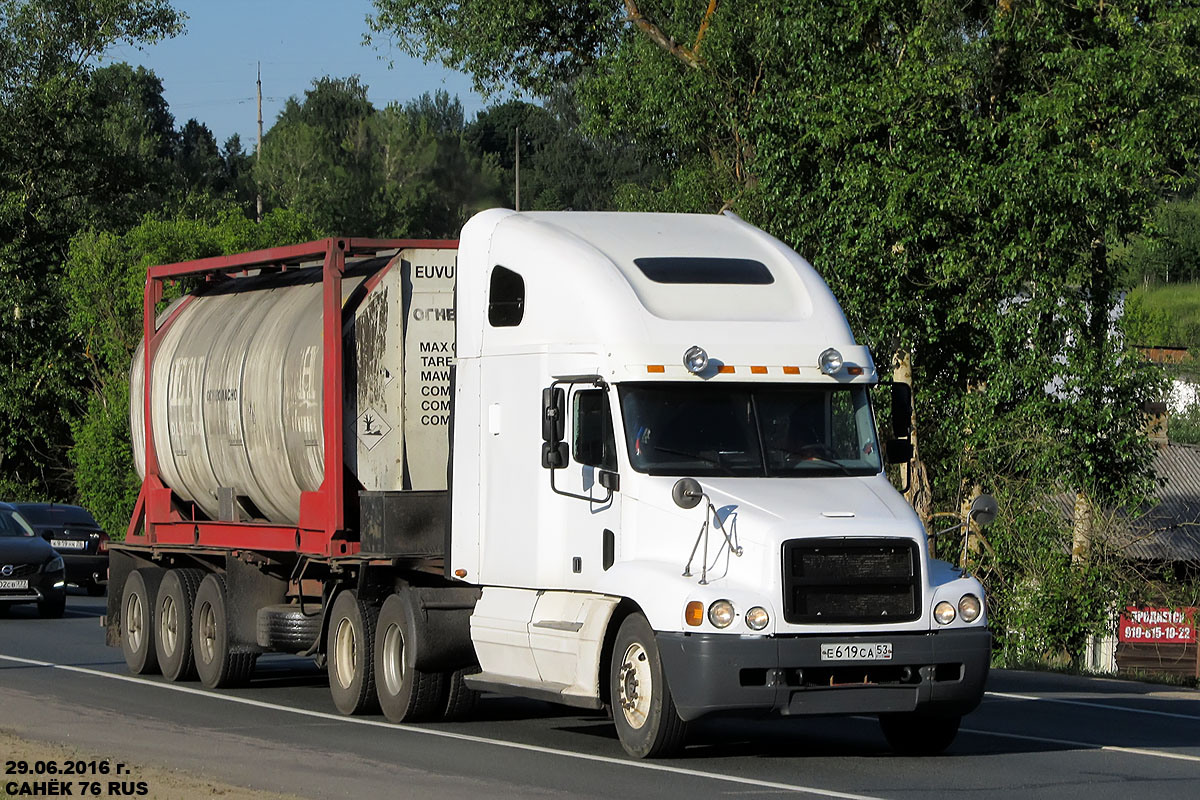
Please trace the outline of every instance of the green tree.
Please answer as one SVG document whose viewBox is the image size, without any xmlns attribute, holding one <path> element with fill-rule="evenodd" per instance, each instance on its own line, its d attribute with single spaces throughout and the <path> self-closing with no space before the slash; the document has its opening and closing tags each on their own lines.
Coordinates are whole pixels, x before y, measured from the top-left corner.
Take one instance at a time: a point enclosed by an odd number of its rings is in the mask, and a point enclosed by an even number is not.
<svg viewBox="0 0 1200 800">
<path fill-rule="evenodd" d="M 95 60 L 111 45 L 152 42 L 179 32 L 182 20 L 164 0 L 97 0 L 85 4 L 74 0 L 0 0 L 0 165 L 0 314 L 0 496 L 16 499 L 39 496 L 71 497 L 70 467 L 66 455 L 70 440 L 69 420 L 81 399 L 79 351 L 66 329 L 60 268 L 70 235 L 85 224 L 120 218 L 125 207 L 145 202 L 145 183 L 137 165 L 110 147 L 135 116 L 122 115 L 108 83 L 118 72 L 94 69 Z"/>
<path fill-rule="evenodd" d="M 254 170 L 269 204 L 302 210 L 324 228 L 354 235 L 414 236 L 453 235 L 471 212 L 489 204 L 499 179 L 491 162 L 472 153 L 463 140 L 462 103 L 443 92 L 422 97 L 406 105 L 391 104 L 380 112 L 367 100 L 367 88 L 355 77 L 340 80 L 327 77 L 318 79 L 302 101 L 292 97 L 263 141 L 262 160 Z"/>
<path fill-rule="evenodd" d="M 503 184 L 507 189 L 506 204 L 515 206 L 516 136 L 520 131 L 520 207 L 525 210 L 606 210 L 615 208 L 616 188 L 626 184 L 645 185 L 657 180 L 658 174 L 654 160 L 640 151 L 634 143 L 590 135 L 584 131 L 572 97 L 562 91 L 545 106 L 514 100 L 484 109 L 466 128 L 466 138 L 477 152 L 493 157 L 504 172 Z"/>
<path fill-rule="evenodd" d="M 1120 253 L 1121 260 L 1126 266 L 1126 283 L 1148 286 L 1158 283 L 1179 283 L 1200 280 L 1200 198 L 1192 197 L 1166 202 L 1157 207 L 1144 233 L 1135 237 Z"/>
</svg>

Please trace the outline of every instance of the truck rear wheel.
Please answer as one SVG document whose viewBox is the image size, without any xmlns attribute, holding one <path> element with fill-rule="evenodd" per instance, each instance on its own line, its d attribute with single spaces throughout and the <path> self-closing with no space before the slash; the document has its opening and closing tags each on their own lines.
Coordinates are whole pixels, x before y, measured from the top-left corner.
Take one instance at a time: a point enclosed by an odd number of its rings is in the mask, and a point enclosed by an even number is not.
<svg viewBox="0 0 1200 800">
<path fill-rule="evenodd" d="M 879 720 L 883 734 L 896 754 L 910 756 L 928 756 L 940 754 L 952 743 L 957 734 L 961 720 L 961 715 L 941 715 L 918 712 L 881 714 Z"/>
<path fill-rule="evenodd" d="M 445 721 L 461 721 L 469 718 L 476 707 L 480 693 L 469 688 L 463 679 L 466 675 L 478 673 L 480 668 L 477 664 L 470 667 L 462 668 L 445 674 L 444 680 L 446 687 L 446 700 L 442 716 Z"/>
<path fill-rule="evenodd" d="M 203 685 L 209 688 L 222 688 L 244 684 L 252 674 L 257 655 L 247 650 L 234 649 L 231 641 L 226 584 L 223 576 L 211 572 L 201 582 L 197 591 L 192 619 L 192 645 L 197 673 Z"/>
<path fill-rule="evenodd" d="M 122 594 L 120 622 L 122 651 L 129 670 L 135 674 L 154 674 L 160 671 L 154 641 L 155 628 L 153 617 L 153 611 L 158 588 L 164 572 L 161 568 L 149 567 L 134 570 L 127 577 Z"/>
<path fill-rule="evenodd" d="M 339 711 L 347 715 L 367 713 L 375 710 L 376 700 L 373 648 L 379 611 L 375 606 L 360 601 L 356 591 L 347 589 L 340 592 L 334 600 L 329 621 L 326 644 L 327 668 L 332 698 Z"/>
<path fill-rule="evenodd" d="M 164 676 L 173 681 L 187 680 L 195 677 L 195 664 L 192 643 L 192 618 L 197 590 L 205 574 L 201 569 L 170 569 L 163 578 L 158 590 L 155 605 L 156 630 L 155 645 L 157 658 Z"/>
<path fill-rule="evenodd" d="M 393 594 L 385 601 L 379 614 L 375 652 L 375 668 L 379 703 L 386 717 L 396 723 L 430 720 L 447 710 L 443 673 L 420 670 L 415 667 L 415 641 L 409 621 L 405 600 L 401 595 Z"/>
<path fill-rule="evenodd" d="M 682 748 L 686 736 L 687 724 L 680 718 L 672 698 L 653 631 L 645 617 L 635 613 L 623 620 L 615 639 L 610 674 L 610 691 L 615 726 L 623 748 L 632 756 L 642 758 L 672 756 Z"/>
</svg>

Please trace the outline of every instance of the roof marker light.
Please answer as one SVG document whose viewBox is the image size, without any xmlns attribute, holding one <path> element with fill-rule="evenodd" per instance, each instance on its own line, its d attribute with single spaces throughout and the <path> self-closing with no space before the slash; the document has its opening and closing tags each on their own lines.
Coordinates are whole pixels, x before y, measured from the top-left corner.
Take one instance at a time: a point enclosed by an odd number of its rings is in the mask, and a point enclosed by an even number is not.
<svg viewBox="0 0 1200 800">
<path fill-rule="evenodd" d="M 648 365 L 646 368 L 648 373 L 664 373 L 665 369 L 664 365 Z"/>
<path fill-rule="evenodd" d="M 718 372 L 724 374 L 731 374 L 735 372 L 735 367 L 730 365 L 723 365 L 718 368 Z"/>
<path fill-rule="evenodd" d="M 751 374 L 766 374 L 768 369 L 764 366 L 751 366 Z"/>
</svg>

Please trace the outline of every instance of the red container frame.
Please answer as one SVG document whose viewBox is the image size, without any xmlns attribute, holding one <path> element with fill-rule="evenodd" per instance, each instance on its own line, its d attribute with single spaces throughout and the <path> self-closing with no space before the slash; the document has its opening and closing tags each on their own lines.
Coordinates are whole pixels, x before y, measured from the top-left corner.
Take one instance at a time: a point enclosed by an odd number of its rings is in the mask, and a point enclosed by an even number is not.
<svg viewBox="0 0 1200 800">
<path fill-rule="evenodd" d="M 145 475 L 125 538 L 127 544 L 180 546 L 257 551 L 296 552 L 308 555 L 332 557 L 356 555 L 360 544 L 346 534 L 343 405 L 343 350 L 342 281 L 347 258 L 415 248 L 432 249 L 458 249 L 458 240 L 330 238 L 307 243 L 152 267 L 147 271 L 143 309 L 144 363 L 143 408 L 145 455 Z M 286 269 L 313 262 L 323 258 L 322 342 L 324 477 L 318 490 L 302 492 L 297 526 L 270 523 L 197 520 L 186 516 L 186 505 L 176 499 L 162 480 L 153 435 L 151 385 L 153 360 L 164 334 L 189 301 L 180 304 L 160 327 L 155 323 L 165 281 L 188 277 L 237 279 L 251 269 Z"/>
</svg>

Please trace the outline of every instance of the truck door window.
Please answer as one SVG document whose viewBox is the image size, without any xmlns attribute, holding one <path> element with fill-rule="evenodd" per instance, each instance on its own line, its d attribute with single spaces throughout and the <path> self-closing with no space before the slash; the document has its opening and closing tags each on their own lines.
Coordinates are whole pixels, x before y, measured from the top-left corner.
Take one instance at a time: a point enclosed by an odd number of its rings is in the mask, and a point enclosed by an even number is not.
<svg viewBox="0 0 1200 800">
<path fill-rule="evenodd" d="M 601 389 L 578 391 L 574 396 L 572 419 L 572 443 L 574 460 L 581 464 L 615 472 L 617 468 L 615 440 L 607 392 Z"/>
<path fill-rule="evenodd" d="M 518 273 L 498 265 L 493 268 L 490 280 L 488 314 L 489 324 L 494 327 L 510 327 L 517 326 L 522 322 L 525 299 L 525 285 L 523 279 Z"/>
</svg>

